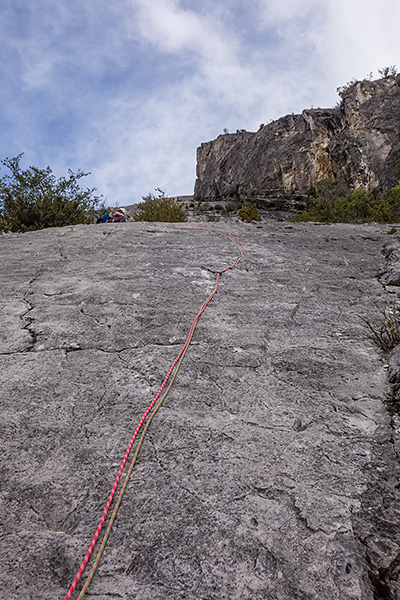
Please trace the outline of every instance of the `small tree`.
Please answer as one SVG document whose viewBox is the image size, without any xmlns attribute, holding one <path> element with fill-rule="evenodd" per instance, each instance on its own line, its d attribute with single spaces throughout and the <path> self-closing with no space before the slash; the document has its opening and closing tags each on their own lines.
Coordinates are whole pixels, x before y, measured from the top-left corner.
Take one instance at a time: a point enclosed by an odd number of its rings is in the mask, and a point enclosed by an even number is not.
<svg viewBox="0 0 400 600">
<path fill-rule="evenodd" d="M 255 203 L 251 202 L 247 204 L 243 204 L 241 208 L 238 211 L 238 215 L 241 220 L 246 222 L 255 221 L 261 221 L 262 219 L 261 215 Z"/>
<path fill-rule="evenodd" d="M 146 221 L 169 222 L 183 222 L 187 220 L 187 211 L 184 207 L 184 202 L 176 201 L 171 198 L 166 198 L 163 191 L 156 188 L 159 193 L 157 197 L 150 193 L 148 196 L 143 197 L 143 202 L 138 205 L 138 210 L 134 217 L 134 221 Z"/>
<path fill-rule="evenodd" d="M 81 190 L 78 181 L 89 173 L 68 171 L 68 177 L 56 178 L 49 166 L 43 169 L 31 166 L 23 171 L 20 164 L 23 153 L 15 157 L 5 159 L 0 162 L 9 169 L 11 173 L 3 175 L 0 179 L 0 231 L 25 231 L 83 223 L 91 222 L 93 208 L 100 199 L 93 195 L 95 189 Z"/>
<path fill-rule="evenodd" d="M 393 77 L 397 75 L 397 69 L 395 65 L 390 65 L 392 66 L 385 67 L 381 69 L 378 70 L 378 72 L 381 77 L 382 78 Z"/>
</svg>

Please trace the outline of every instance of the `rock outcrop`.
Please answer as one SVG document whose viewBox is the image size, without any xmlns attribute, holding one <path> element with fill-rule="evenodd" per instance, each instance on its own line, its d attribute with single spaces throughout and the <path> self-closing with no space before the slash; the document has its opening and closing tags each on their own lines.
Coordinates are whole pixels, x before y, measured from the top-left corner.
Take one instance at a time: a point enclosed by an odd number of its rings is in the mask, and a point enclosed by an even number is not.
<svg viewBox="0 0 400 600">
<path fill-rule="evenodd" d="M 191 346 L 168 398 L 152 423 L 89 593 L 98 599 L 203 600 L 370 600 L 399 598 L 400 507 L 398 433 L 386 403 L 390 391 L 387 363 L 369 337 L 364 318 L 373 323 L 380 319 L 380 307 L 395 298 L 397 287 L 377 278 L 385 265 L 384 244 L 400 245 L 396 235 L 387 236 L 387 226 L 265 223 L 256 227 L 233 222 L 228 228 L 245 244 L 246 254 L 236 270 L 223 274 L 220 290 L 201 319 Z M 231 263 L 238 250 L 225 237 L 183 224 L 180 231 L 139 223 L 71 227 L 0 236 L 1 307 L 0 350 L 1 427 L 0 554 L 1 598 L 12 600 L 62 600 L 89 545 L 131 435 L 183 343 L 194 316 L 214 286 L 215 271 Z"/>
<path fill-rule="evenodd" d="M 342 103 L 335 109 L 306 109 L 299 115 L 288 115 L 260 128 L 257 133 L 243 132 L 221 135 L 216 140 L 201 144 L 197 151 L 197 178 L 194 193 L 202 200 L 231 197 L 257 200 L 261 206 L 285 204 L 289 208 L 295 208 L 302 205 L 302 195 L 320 179 L 329 178 L 344 183 L 350 188 L 377 187 L 384 191 L 394 186 L 400 179 L 400 79 L 391 76 L 375 81 L 361 81 L 352 85 L 342 93 Z"/>
</svg>

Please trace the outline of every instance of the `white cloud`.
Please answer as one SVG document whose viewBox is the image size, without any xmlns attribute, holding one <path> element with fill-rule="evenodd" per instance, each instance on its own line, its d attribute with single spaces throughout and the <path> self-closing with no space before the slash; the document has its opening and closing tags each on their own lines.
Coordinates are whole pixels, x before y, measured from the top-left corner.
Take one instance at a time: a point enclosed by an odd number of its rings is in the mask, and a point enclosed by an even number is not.
<svg viewBox="0 0 400 600">
<path fill-rule="evenodd" d="M 329 0 L 329 10 L 325 33 L 320 40 L 320 51 L 327 55 L 327 66 L 330 70 L 332 76 L 337 80 L 342 79 L 342 84 L 353 77 L 360 78 L 367 76 L 371 71 L 378 77 L 378 69 L 394 64 L 400 55 L 400 38 L 397 31 L 400 20 L 400 6 L 396 0 L 383 0 L 378 3 L 373 0 L 352 0 L 351 2 L 343 0 L 336 2 Z"/>
<path fill-rule="evenodd" d="M 367 76 L 372 70 L 377 77 L 379 68 L 392 65 L 400 53 L 400 40 L 397 29 L 400 18 L 400 4 L 395 0 L 383 0 L 379 3 L 374 0 L 327 0 L 323 3 L 318 0 L 258 0 L 262 15 L 262 26 L 273 28 L 281 38 L 278 52 L 285 52 L 288 57 L 287 69 L 290 74 L 290 62 L 302 71 L 304 76 L 325 87 L 325 81 L 335 89 L 353 77 L 360 78 Z"/>
<path fill-rule="evenodd" d="M 0 154 L 6 157 L 26 150 L 31 163 L 52 164 L 61 174 L 66 168 L 92 170 L 91 183 L 112 202 L 129 203 L 160 186 L 169 194 L 190 193 L 194 183 L 196 146 L 216 136 L 226 127 L 231 131 L 238 128 L 257 129 L 260 123 L 311 106 L 333 106 L 337 100 L 336 87 L 355 77 L 360 77 L 396 62 L 400 48 L 396 29 L 400 16 L 398 0 L 382 0 L 379 4 L 371 0 L 255 0 L 245 3 L 241 0 L 135 0 L 90 0 L 55 3 L 51 0 L 28 5 L 25 0 L 3 0 L 0 16 L 0 46 L 5 58 L 0 66 L 0 75 L 3 84 L 0 90 Z"/>
<path fill-rule="evenodd" d="M 196 51 L 203 49 L 208 40 L 215 41 L 220 46 L 219 39 L 212 40 L 213 35 L 209 28 L 206 18 L 192 10 L 182 8 L 177 0 L 154 0 L 150 3 L 143 0 L 138 0 L 134 3 L 137 5 L 142 35 L 157 45 L 162 50 L 170 52 L 175 52 L 183 50 L 189 50 Z"/>
<path fill-rule="evenodd" d="M 192 58 L 191 64 L 197 71 L 197 75 L 205 78 L 206 84 L 214 86 L 210 90 L 213 94 L 225 92 L 225 84 L 236 77 L 240 79 L 241 74 L 245 72 L 238 59 L 238 45 L 236 39 L 231 36 L 228 29 L 224 27 L 223 22 L 218 22 L 213 15 L 207 15 L 199 14 L 192 10 L 182 8 L 177 0 L 155 0 L 150 3 L 145 0 L 137 0 L 140 32 L 142 36 L 155 45 L 162 52 L 176 53 L 181 52 L 189 53 Z"/>
<path fill-rule="evenodd" d="M 316 9 L 323 8 L 323 3 L 319 2 L 316 0 L 279 0 L 279 3 L 275 0 L 256 0 L 261 10 L 261 14 L 264 24 L 275 25 L 282 23 L 292 22 L 300 18 L 303 18 L 315 12 Z"/>
<path fill-rule="evenodd" d="M 92 170 L 96 180 L 96 184 L 110 201 L 125 204 L 134 202 L 158 186 L 171 195 L 188 194 L 192 193 L 195 176 L 195 154 L 197 145 L 203 140 L 198 138 L 198 127 L 207 127 L 205 107 L 196 101 L 189 83 L 186 87 L 181 85 L 178 93 L 173 88 L 165 89 L 143 103 L 112 101 L 109 107 L 109 114 L 102 123 L 98 122 L 96 128 L 90 136 L 84 135 L 80 140 L 79 155 L 89 157 L 96 164 Z"/>
</svg>

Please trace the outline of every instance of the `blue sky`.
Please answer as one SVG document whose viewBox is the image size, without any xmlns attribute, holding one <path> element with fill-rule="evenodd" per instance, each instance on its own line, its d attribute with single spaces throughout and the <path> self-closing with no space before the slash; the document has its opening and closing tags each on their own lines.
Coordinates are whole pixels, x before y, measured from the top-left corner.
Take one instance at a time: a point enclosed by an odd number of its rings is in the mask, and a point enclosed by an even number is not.
<svg viewBox="0 0 400 600">
<path fill-rule="evenodd" d="M 97 188 L 110 205 L 132 204 L 159 187 L 169 195 L 190 195 L 194 188 L 197 146 L 220 135 L 224 129 L 256 131 L 261 124 L 304 108 L 334 106 L 339 100 L 336 89 L 353 78 L 363 79 L 371 72 L 379 78 L 378 70 L 395 64 L 400 72 L 400 2 L 393 0 L 112 0 L 0 0 L 0 159 L 24 152 L 22 166 L 51 166 L 57 176 L 66 175 L 68 168 L 92 173 L 81 184 Z"/>
</svg>

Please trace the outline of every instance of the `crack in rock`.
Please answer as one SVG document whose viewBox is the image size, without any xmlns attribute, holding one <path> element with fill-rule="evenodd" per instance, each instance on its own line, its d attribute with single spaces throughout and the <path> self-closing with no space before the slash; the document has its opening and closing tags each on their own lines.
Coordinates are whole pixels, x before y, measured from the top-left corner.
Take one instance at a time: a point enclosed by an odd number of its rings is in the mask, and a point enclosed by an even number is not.
<svg viewBox="0 0 400 600">
<path fill-rule="evenodd" d="M 25 296 L 24 301 L 28 306 L 28 310 L 21 316 L 21 320 L 26 321 L 26 325 L 22 329 L 28 332 L 31 338 L 31 343 L 24 349 L 19 352 L 32 352 L 35 348 L 37 341 L 37 335 L 33 327 L 34 322 L 35 324 L 35 318 L 28 316 L 33 311 L 35 307 L 34 307 L 33 303 L 28 300 L 27 296 Z M 32 294 L 32 292 L 29 293 Z"/>
</svg>

